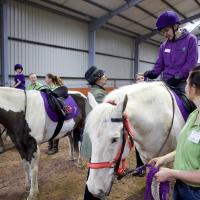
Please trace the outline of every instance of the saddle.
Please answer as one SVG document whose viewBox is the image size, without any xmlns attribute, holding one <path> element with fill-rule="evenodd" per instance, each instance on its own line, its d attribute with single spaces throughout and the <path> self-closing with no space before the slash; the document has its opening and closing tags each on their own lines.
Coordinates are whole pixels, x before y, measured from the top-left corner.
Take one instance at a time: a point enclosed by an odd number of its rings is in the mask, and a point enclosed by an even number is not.
<svg viewBox="0 0 200 200">
<path fill-rule="evenodd" d="M 190 113 L 192 113 L 196 108 L 195 104 L 187 98 L 187 97 L 184 92 L 177 89 L 173 87 L 170 87 L 175 94 L 176 100 L 179 106 L 179 108 L 181 107 L 179 101 L 182 103 L 185 110 L 186 114 L 182 113 L 184 112 L 183 109 L 180 109 L 184 118 L 186 120 Z M 185 118 L 184 116 L 185 114 L 186 116 Z M 178 99 L 179 97 L 179 100 Z"/>
<path fill-rule="evenodd" d="M 42 89 L 41 92 L 46 94 L 46 97 L 49 105 L 52 111 L 56 114 L 58 118 L 58 122 L 55 130 L 53 135 L 50 139 L 49 141 L 52 141 L 59 133 L 62 128 L 62 127 L 67 115 L 69 114 L 65 104 L 65 99 L 68 98 L 68 89 L 64 86 L 60 86 L 62 87 L 59 87 L 53 91 L 52 91 L 48 88 Z"/>
<path fill-rule="evenodd" d="M 53 91 L 48 88 L 42 89 L 41 92 L 44 92 L 46 95 L 48 102 L 49 105 L 53 112 L 55 112 L 58 116 L 58 118 L 63 118 L 63 119 L 67 116 L 68 112 L 67 106 L 65 104 L 65 99 L 68 98 L 68 91 L 67 87 L 63 86 L 57 88 Z"/>
</svg>

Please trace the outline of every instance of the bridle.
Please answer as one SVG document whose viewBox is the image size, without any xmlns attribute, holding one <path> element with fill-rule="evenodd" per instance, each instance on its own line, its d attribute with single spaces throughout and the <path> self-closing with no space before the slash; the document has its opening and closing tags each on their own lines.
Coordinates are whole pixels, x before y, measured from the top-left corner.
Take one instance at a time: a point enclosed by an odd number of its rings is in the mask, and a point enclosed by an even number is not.
<svg viewBox="0 0 200 200">
<path fill-rule="evenodd" d="M 126 144 L 127 142 L 129 146 L 130 151 L 132 149 L 133 145 L 133 141 L 134 135 L 129 125 L 128 117 L 125 113 L 122 117 L 123 118 L 111 118 L 111 122 L 116 123 L 123 123 L 122 134 L 122 142 L 117 152 L 117 153 L 112 161 L 95 163 L 90 162 L 88 165 L 88 168 L 93 169 L 101 169 L 110 168 L 114 168 L 114 172 L 118 179 L 121 176 L 126 168 L 126 159 L 122 159 L 122 155 L 123 155 Z M 121 162 L 122 164 L 120 168 L 120 166 Z M 107 102 L 110 103 L 112 102 Z"/>
<path fill-rule="evenodd" d="M 136 170 L 135 169 L 131 170 L 129 170 L 129 172 L 124 173 L 124 172 L 126 168 L 126 159 L 122 159 L 122 155 L 123 155 L 126 144 L 128 141 L 129 147 L 130 151 L 131 150 L 133 146 L 133 141 L 135 137 L 129 124 L 129 122 L 127 114 L 123 114 L 122 117 L 123 118 L 111 118 L 111 122 L 118 122 L 123 123 L 122 136 L 122 143 L 119 148 L 113 160 L 109 162 L 104 162 L 94 163 L 90 162 L 88 165 L 88 168 L 93 169 L 97 169 L 114 168 L 114 172 L 117 177 L 119 180 L 130 173 L 131 173 Z M 175 114 L 175 103 L 172 95 L 169 89 L 169 88 L 164 85 L 163 85 L 166 89 L 170 95 L 172 102 L 172 109 L 173 113 L 171 123 L 167 136 L 164 141 L 163 145 L 160 148 L 158 152 L 155 157 L 159 155 L 160 154 L 164 147 L 164 145 L 167 141 L 172 130 Z M 106 103 L 109 103 L 113 105 L 117 105 L 114 103 L 116 102 L 110 101 Z M 122 164 L 120 168 L 120 166 L 121 162 Z M 141 167 L 145 167 L 145 164 L 144 166 Z"/>
</svg>

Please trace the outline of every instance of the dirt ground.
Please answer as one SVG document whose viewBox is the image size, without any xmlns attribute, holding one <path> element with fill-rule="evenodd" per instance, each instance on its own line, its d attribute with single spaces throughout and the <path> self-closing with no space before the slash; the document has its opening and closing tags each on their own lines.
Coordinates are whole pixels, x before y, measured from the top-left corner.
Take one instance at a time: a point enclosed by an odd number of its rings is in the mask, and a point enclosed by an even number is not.
<svg viewBox="0 0 200 200">
<path fill-rule="evenodd" d="M 68 143 L 66 137 L 60 141 L 60 151 L 56 155 L 50 156 L 46 155 L 45 152 L 47 148 L 47 144 L 41 145 L 41 154 L 39 168 L 39 200 L 82 200 L 83 198 L 84 188 L 86 179 L 87 169 L 84 165 L 81 167 L 77 167 L 75 161 L 69 161 L 68 152 Z M 18 154 L 15 149 L 12 148 L 0 155 L 0 200 L 25 200 L 27 195 L 25 191 L 25 177 L 20 158 Z M 113 186 L 112 191 L 109 197 L 108 196 L 108 200 L 143 200 L 143 195 L 145 182 L 145 178 L 136 178 L 131 176 L 125 178 L 121 181 L 117 181 Z M 135 166 L 135 155 L 133 151 L 129 157 L 129 167 Z"/>
</svg>

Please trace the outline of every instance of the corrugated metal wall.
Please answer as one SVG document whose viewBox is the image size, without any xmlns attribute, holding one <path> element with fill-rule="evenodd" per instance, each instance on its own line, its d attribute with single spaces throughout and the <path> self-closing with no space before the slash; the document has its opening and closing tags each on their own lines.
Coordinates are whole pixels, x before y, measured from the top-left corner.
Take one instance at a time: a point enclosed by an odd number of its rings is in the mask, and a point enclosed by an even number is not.
<svg viewBox="0 0 200 200">
<path fill-rule="evenodd" d="M 9 1 L 8 17 L 9 25 L 9 71 L 10 75 L 14 74 L 13 65 L 20 62 L 25 68 L 24 72 L 27 74 L 34 72 L 43 77 L 47 73 L 51 72 L 66 77 L 83 77 L 88 65 L 88 25 L 79 21 L 56 14 L 15 1 Z M 123 80 L 113 81 L 109 81 L 109 86 L 118 86 L 131 83 L 131 80 L 124 80 L 125 79 L 133 79 L 133 63 L 134 41 L 129 37 L 124 36 L 105 29 L 101 29 L 97 31 L 96 46 L 96 64 L 101 68 L 105 69 L 109 77 L 112 78 L 123 79 Z M 140 60 L 139 71 L 142 72 L 153 66 L 157 53 L 157 47 L 143 43 L 140 47 Z M 65 82 L 72 87 L 86 86 L 86 82 L 83 80 L 72 80 L 72 79 Z"/>
<path fill-rule="evenodd" d="M 142 43 L 139 48 L 140 54 L 139 53 L 139 58 L 140 62 L 139 63 L 139 67 L 138 71 L 141 73 L 145 72 L 147 70 L 151 69 L 153 67 L 158 55 L 157 56 L 158 52 L 158 47 L 145 43 Z"/>
<path fill-rule="evenodd" d="M 96 45 L 97 56 L 96 54 L 96 61 L 97 65 L 105 70 L 110 78 L 127 79 L 132 79 L 133 69 L 133 62 L 132 58 L 133 52 L 133 43 L 132 39 L 104 29 L 101 29 L 97 31 Z M 115 86 L 123 85 L 124 83 L 128 84 L 131 82 L 129 81 L 117 81 Z"/>
<path fill-rule="evenodd" d="M 55 73 L 61 76 L 82 77 L 88 65 L 88 57 L 87 51 L 88 47 L 87 36 L 88 25 L 59 15 L 58 15 L 14 1 L 10 1 L 9 6 L 9 45 L 9 58 L 10 74 L 14 73 L 13 67 L 15 63 L 21 63 L 25 68 L 25 74 L 29 74 L 31 72 L 35 72 L 39 75 L 44 75 L 49 72 Z M 70 50 L 67 48 L 74 48 L 74 50 Z"/>
</svg>

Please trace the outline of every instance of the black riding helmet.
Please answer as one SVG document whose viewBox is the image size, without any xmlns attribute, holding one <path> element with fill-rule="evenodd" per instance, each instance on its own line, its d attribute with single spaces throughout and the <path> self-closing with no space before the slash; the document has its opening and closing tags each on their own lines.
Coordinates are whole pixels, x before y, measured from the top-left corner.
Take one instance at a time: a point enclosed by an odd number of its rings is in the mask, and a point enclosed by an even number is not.
<svg viewBox="0 0 200 200">
<path fill-rule="evenodd" d="M 85 78 L 88 82 L 88 83 L 92 85 L 96 83 L 96 81 L 98 81 L 105 73 L 106 72 L 102 70 L 97 68 L 98 67 L 93 66 L 91 67 L 87 70 L 85 74 Z"/>
</svg>

